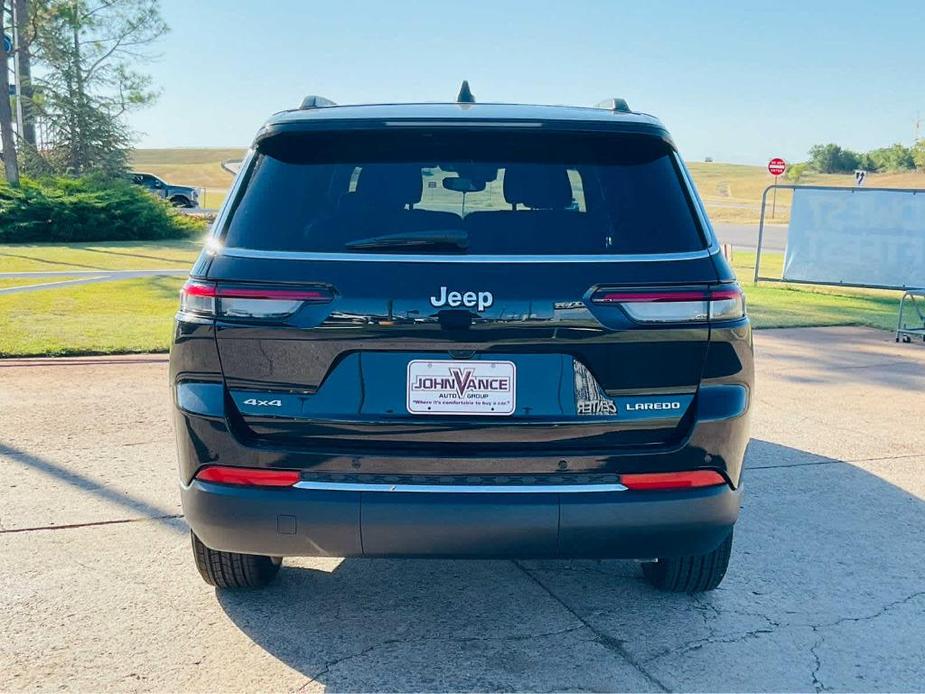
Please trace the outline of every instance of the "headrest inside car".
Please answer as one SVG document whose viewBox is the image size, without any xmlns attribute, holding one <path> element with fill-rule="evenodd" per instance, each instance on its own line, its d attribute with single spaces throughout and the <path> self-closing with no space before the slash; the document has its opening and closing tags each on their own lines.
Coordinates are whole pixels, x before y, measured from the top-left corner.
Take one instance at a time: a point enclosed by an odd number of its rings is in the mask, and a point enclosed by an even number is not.
<svg viewBox="0 0 925 694">
<path fill-rule="evenodd" d="M 381 164 L 363 166 L 358 178 L 356 189 L 357 196 L 367 204 L 388 208 L 399 208 L 420 202 L 423 190 L 423 186 L 421 170 L 418 166 Z"/>
<path fill-rule="evenodd" d="M 566 168 L 561 166 L 543 165 L 515 165 L 505 169 L 503 180 L 503 192 L 506 201 L 512 205 L 523 204 L 532 209 L 565 209 L 572 204 L 572 189 Z"/>
</svg>

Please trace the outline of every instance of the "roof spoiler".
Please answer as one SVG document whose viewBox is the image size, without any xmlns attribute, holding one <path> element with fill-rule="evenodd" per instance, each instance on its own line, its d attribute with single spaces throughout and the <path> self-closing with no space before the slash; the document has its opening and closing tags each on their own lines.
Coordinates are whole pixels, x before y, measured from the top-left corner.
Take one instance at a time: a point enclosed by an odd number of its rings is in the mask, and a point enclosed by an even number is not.
<svg viewBox="0 0 925 694">
<path fill-rule="evenodd" d="M 336 103 L 322 96 L 316 95 L 308 95 L 303 98 L 299 107 L 300 110 L 306 110 L 336 106 Z"/>
<path fill-rule="evenodd" d="M 612 97 L 614 98 L 609 98 L 597 103 L 594 107 L 621 113 L 632 113 L 625 99 Z"/>
</svg>

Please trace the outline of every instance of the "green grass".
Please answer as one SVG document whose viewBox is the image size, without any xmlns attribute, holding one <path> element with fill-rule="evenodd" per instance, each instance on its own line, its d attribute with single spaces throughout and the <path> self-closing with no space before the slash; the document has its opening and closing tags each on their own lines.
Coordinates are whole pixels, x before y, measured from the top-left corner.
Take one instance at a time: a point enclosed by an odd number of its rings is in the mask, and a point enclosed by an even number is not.
<svg viewBox="0 0 925 694">
<path fill-rule="evenodd" d="M 126 280 L 0 296 L 0 356 L 62 356 L 69 355 L 162 352 L 169 348 L 172 332 L 172 319 L 178 304 L 178 292 L 183 280 L 179 278 L 156 277 L 152 278 Z"/>
<path fill-rule="evenodd" d="M 176 309 L 182 278 L 147 278 L 110 282 L 10 295 L 0 295 L 0 357 L 162 352 L 168 349 L 171 336 L 171 321 Z M 819 290 L 781 285 L 753 284 L 743 280 L 753 325 L 756 329 L 771 328 L 843 325 L 861 325 L 888 330 L 894 329 L 899 297 L 887 293 L 865 294 L 833 289 Z"/>
<path fill-rule="evenodd" d="M 900 296 L 882 296 L 844 293 L 839 295 L 832 290 L 825 291 L 787 285 L 775 285 L 742 283 L 747 297 L 749 314 L 756 329 L 795 327 L 809 327 L 843 325 L 861 325 L 886 330 L 895 330 Z"/>
<path fill-rule="evenodd" d="M 202 243 L 198 241 L 177 240 L 157 242 L 110 242 L 63 244 L 0 244 L 0 272 L 37 272 L 103 270 L 186 269 L 192 265 L 199 253 Z"/>
<path fill-rule="evenodd" d="M 747 297 L 749 314 L 755 329 L 844 325 L 861 325 L 887 330 L 895 329 L 901 293 L 891 291 L 785 284 L 762 282 L 756 285 L 753 280 L 756 253 L 736 251 L 733 257 L 733 266 Z M 780 253 L 763 253 L 762 258 L 761 277 L 779 278 L 782 272 L 784 255 Z"/>
</svg>

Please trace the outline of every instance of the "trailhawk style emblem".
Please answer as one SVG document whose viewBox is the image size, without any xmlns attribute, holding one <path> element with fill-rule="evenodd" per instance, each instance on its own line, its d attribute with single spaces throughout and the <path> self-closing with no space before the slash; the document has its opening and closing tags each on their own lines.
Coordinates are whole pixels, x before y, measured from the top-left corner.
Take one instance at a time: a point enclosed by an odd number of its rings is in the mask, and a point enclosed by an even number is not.
<svg viewBox="0 0 925 694">
<path fill-rule="evenodd" d="M 406 407 L 409 413 L 436 415 L 510 415 L 514 413 L 516 395 L 515 380 L 516 376 L 515 365 L 509 361 L 492 361 L 414 360 L 408 363 Z"/>
<path fill-rule="evenodd" d="M 469 291 L 462 292 L 456 291 L 447 291 L 446 285 L 440 288 L 439 296 L 430 296 L 430 303 L 436 308 L 447 306 L 454 308 L 462 306 L 468 308 L 475 307 L 478 312 L 481 312 L 493 305 L 493 294 L 488 291 L 481 291 L 477 292 Z"/>
</svg>

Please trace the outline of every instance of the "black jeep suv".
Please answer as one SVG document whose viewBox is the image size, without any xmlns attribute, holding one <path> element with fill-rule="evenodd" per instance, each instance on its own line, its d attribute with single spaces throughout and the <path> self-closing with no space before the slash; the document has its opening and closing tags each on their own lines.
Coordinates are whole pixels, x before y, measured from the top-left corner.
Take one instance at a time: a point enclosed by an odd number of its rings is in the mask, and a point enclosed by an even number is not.
<svg viewBox="0 0 925 694">
<path fill-rule="evenodd" d="M 652 116 L 631 112 L 620 99 L 598 108 L 461 103 L 336 106 L 316 96 L 297 109 L 275 115 L 261 128 L 182 292 L 170 361 L 183 500 L 197 566 L 206 582 L 223 587 L 261 586 L 273 578 L 284 556 L 633 558 L 651 583 L 665 590 L 691 592 L 715 589 L 726 572 L 737 517 L 753 377 L 752 337 L 741 291 L 718 246 L 701 201 L 665 127 Z"/>
</svg>

